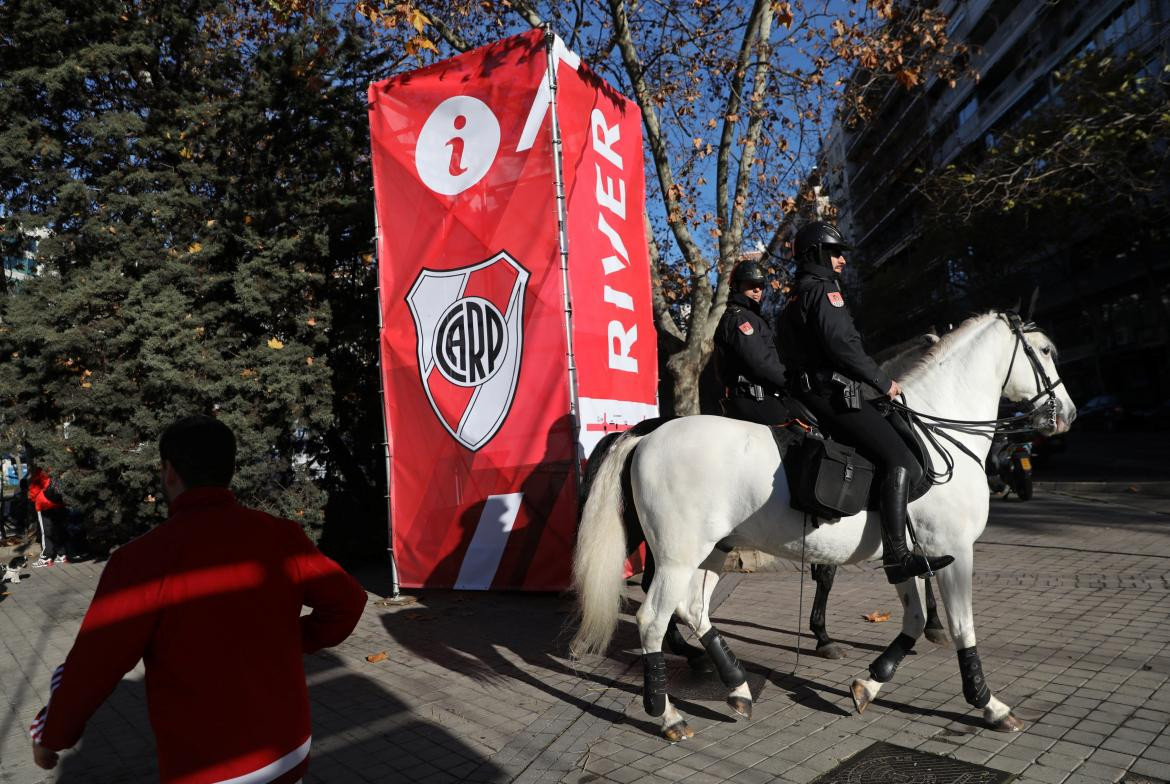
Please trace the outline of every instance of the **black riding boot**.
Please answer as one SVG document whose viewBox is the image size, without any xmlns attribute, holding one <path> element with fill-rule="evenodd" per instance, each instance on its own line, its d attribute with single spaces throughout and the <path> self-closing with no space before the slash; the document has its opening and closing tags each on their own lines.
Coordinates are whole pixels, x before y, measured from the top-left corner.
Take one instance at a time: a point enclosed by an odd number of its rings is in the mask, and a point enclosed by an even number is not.
<svg viewBox="0 0 1170 784">
<path fill-rule="evenodd" d="M 953 556 L 926 557 L 912 553 L 908 550 L 906 541 L 907 505 L 909 490 L 909 477 L 906 469 L 900 466 L 893 469 L 886 477 L 880 495 L 880 507 L 883 547 L 883 563 L 889 583 L 896 584 L 913 577 L 920 577 L 941 569 L 954 562 Z"/>
</svg>

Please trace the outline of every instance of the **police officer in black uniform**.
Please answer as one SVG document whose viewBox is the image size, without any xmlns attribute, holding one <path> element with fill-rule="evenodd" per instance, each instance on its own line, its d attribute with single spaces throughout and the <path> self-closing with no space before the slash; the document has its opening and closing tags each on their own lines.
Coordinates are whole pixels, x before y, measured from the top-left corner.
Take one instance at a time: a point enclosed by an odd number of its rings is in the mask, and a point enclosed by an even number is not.
<svg viewBox="0 0 1170 784">
<path fill-rule="evenodd" d="M 789 417 L 783 401 L 785 390 L 785 371 L 776 349 L 774 331 L 760 313 L 765 275 L 763 267 L 756 261 L 742 261 L 732 270 L 731 289 L 726 308 L 714 334 L 716 371 L 724 390 L 722 405 L 725 416 L 766 425 L 778 425 Z"/>
<path fill-rule="evenodd" d="M 843 297 L 838 276 L 846 261 L 843 254 L 850 249 L 834 225 L 814 220 L 801 228 L 794 239 L 794 257 L 800 267 L 793 293 L 778 321 L 779 347 L 790 370 L 794 395 L 812 411 L 824 431 L 855 447 L 876 466 L 882 526 L 883 564 L 890 584 L 938 570 L 953 562 L 952 556 L 926 557 L 910 553 L 906 541 L 908 489 L 922 478 L 920 465 L 898 434 L 870 402 L 861 399 L 860 383 L 868 384 L 893 400 L 902 390 L 865 351 Z"/>
</svg>

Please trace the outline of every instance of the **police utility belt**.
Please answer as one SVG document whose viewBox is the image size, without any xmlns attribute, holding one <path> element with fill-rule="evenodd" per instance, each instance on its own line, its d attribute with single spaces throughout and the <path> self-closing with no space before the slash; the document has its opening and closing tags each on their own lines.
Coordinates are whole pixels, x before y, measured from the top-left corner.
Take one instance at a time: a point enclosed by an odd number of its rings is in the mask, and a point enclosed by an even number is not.
<svg viewBox="0 0 1170 784">
<path fill-rule="evenodd" d="M 737 379 L 735 387 L 731 388 L 725 389 L 725 397 L 741 397 L 752 398 L 758 401 L 762 401 L 767 397 L 778 398 L 782 397 L 781 392 L 777 391 L 768 390 L 763 386 L 759 384 L 753 384 L 745 377 L 741 375 Z"/>
<path fill-rule="evenodd" d="M 838 410 L 845 411 L 861 410 L 862 404 L 862 397 L 859 383 L 838 372 L 825 370 L 824 371 L 802 372 L 797 377 L 797 386 L 799 391 L 826 395 Z"/>
</svg>

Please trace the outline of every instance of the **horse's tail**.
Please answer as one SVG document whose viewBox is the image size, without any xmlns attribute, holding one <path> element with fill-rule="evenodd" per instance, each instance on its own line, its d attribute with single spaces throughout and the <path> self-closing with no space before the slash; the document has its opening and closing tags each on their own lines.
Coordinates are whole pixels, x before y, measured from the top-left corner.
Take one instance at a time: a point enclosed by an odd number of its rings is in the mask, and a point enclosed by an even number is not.
<svg viewBox="0 0 1170 784">
<path fill-rule="evenodd" d="M 623 515 L 625 505 L 623 475 L 635 447 L 643 436 L 633 431 L 628 431 L 610 443 L 608 454 L 594 455 L 590 462 L 590 481 L 578 532 L 573 565 L 573 586 L 577 594 L 579 625 L 571 645 L 572 654 L 576 657 L 605 652 L 616 626 L 621 604 L 624 579 L 623 567 L 627 554 Z"/>
<path fill-rule="evenodd" d="M 607 456 L 617 440 L 630 431 L 615 431 L 607 434 L 594 446 L 584 469 L 578 491 L 578 518 L 580 519 L 598 473 Z"/>
</svg>

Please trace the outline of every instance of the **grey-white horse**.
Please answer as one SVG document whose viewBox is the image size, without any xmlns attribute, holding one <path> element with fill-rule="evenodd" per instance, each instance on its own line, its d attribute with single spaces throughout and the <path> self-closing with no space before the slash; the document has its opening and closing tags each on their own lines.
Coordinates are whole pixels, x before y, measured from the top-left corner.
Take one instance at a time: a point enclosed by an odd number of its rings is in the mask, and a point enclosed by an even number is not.
<svg viewBox="0 0 1170 784">
<path fill-rule="evenodd" d="M 768 427 L 721 417 L 696 416 L 670 420 L 648 433 L 636 428 L 621 436 L 599 465 L 584 508 L 574 559 L 574 579 L 581 621 L 572 645 L 575 655 L 605 652 L 616 626 L 623 592 L 623 563 L 626 556 L 623 511 L 632 504 L 658 568 L 637 616 L 645 674 L 644 705 L 649 715 L 661 717 L 663 735 L 674 742 L 694 734 L 668 698 L 662 642 L 671 614 L 676 613 L 699 637 L 730 691 L 727 702 L 738 714 L 750 718 L 752 698 L 743 670 L 708 617 L 708 607 L 724 558 L 716 543 L 756 549 L 786 558 L 824 564 L 845 564 L 880 558 L 882 545 L 877 511 L 868 511 L 814 528 L 805 524 L 806 516 L 791 507 L 785 471 Z M 1050 339 L 1014 314 L 992 312 L 968 320 L 936 344 L 901 380 L 907 406 L 925 414 L 965 421 L 994 421 L 1000 396 L 1046 408 L 1049 416 L 1041 432 L 1067 432 L 1077 412 L 1055 369 L 1056 350 Z M 990 441 L 978 433 L 958 431 L 952 436 L 958 449 L 951 478 L 910 505 L 909 512 L 918 545 L 926 555 L 952 554 L 956 562 L 936 573 L 951 637 L 958 653 L 964 696 L 993 728 L 1012 732 L 1023 727 L 1007 705 L 993 696 L 983 676 L 977 651 L 972 605 L 973 544 L 986 527 L 989 503 L 983 464 Z M 922 634 L 926 616 L 921 582 L 911 579 L 895 586 L 904 608 L 901 634 L 850 687 L 857 711 L 864 710 Z"/>
</svg>

